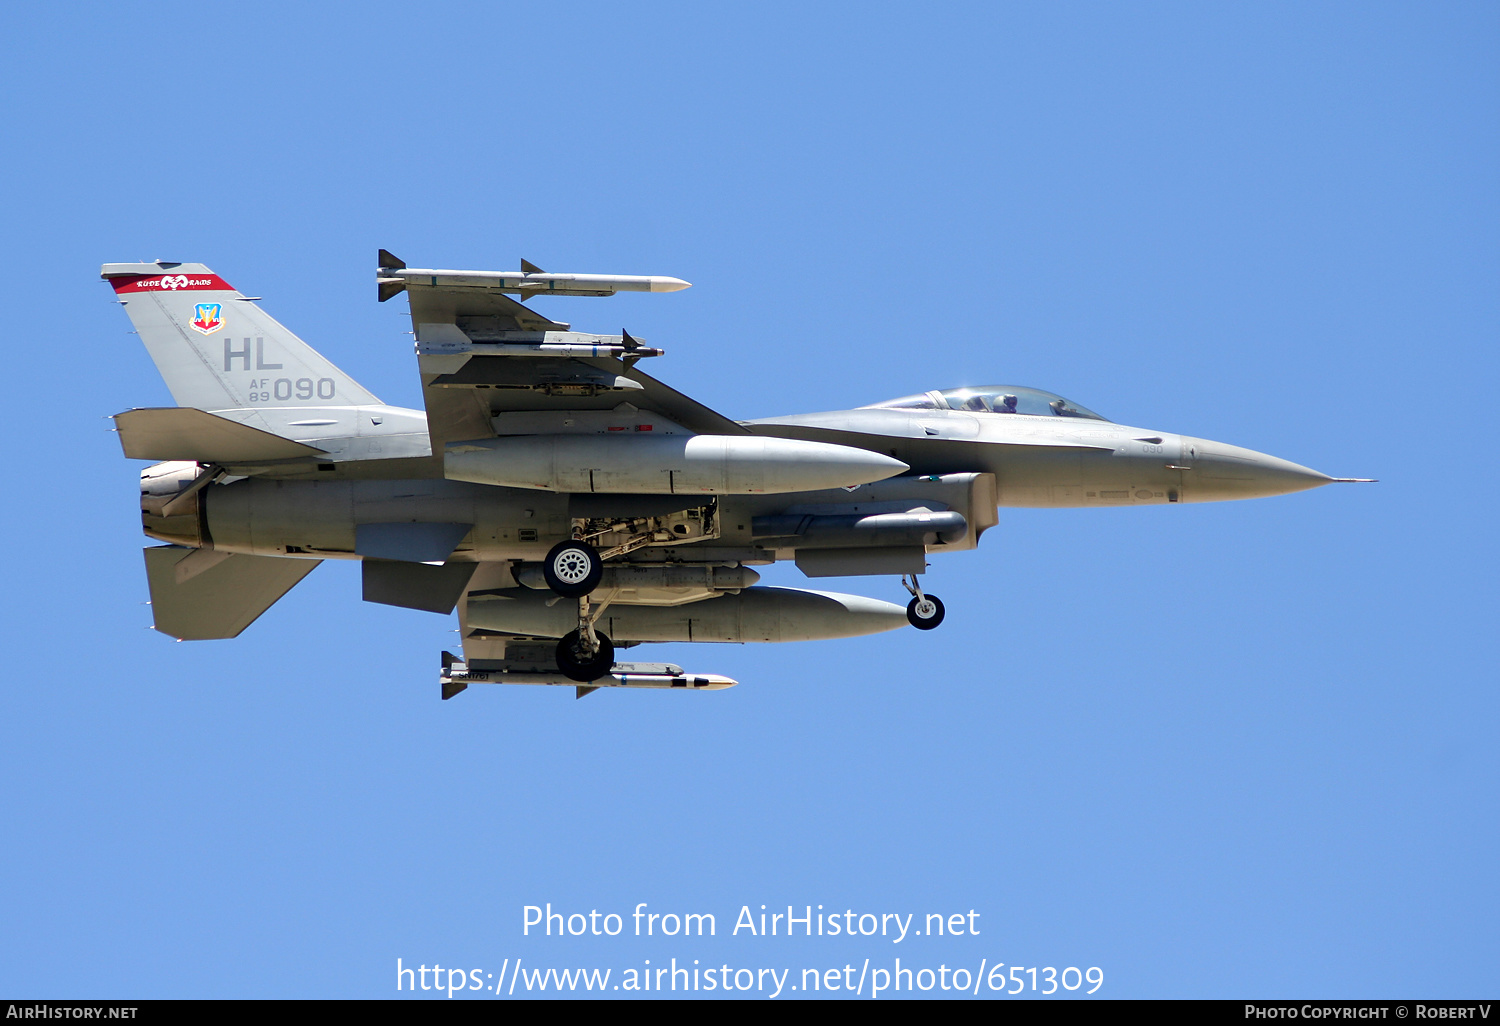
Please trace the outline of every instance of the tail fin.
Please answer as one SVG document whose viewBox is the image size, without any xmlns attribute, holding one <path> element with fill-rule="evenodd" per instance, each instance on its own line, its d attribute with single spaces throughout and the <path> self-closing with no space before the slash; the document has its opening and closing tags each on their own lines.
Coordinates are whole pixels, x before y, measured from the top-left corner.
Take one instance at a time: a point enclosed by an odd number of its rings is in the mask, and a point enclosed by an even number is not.
<svg viewBox="0 0 1500 1026">
<path fill-rule="evenodd" d="M 154 262 L 103 264 L 100 275 L 111 284 L 178 405 L 208 411 L 270 407 L 378 405 L 374 396 L 201 263 Z"/>
</svg>

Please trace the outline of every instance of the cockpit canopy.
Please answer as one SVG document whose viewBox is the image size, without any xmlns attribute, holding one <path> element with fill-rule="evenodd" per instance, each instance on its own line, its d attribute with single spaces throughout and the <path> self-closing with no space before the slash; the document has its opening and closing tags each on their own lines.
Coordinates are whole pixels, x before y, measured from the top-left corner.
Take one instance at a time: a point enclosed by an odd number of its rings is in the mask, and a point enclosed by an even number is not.
<svg viewBox="0 0 1500 1026">
<path fill-rule="evenodd" d="M 1107 421 L 1099 415 L 1058 395 L 1036 389 L 1005 385 L 969 387 L 927 392 L 869 405 L 865 409 L 913 409 L 956 410 L 968 412 L 1070 417 Z"/>
</svg>

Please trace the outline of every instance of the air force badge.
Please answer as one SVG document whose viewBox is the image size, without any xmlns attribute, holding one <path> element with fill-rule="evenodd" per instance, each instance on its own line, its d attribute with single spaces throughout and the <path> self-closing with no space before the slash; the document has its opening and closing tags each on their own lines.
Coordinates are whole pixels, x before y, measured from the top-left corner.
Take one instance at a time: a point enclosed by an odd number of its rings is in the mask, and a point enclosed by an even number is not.
<svg viewBox="0 0 1500 1026">
<path fill-rule="evenodd" d="M 196 304 L 193 319 L 189 322 L 192 328 L 206 335 L 217 331 L 223 327 L 224 323 L 221 315 L 222 305 L 217 303 Z"/>
</svg>

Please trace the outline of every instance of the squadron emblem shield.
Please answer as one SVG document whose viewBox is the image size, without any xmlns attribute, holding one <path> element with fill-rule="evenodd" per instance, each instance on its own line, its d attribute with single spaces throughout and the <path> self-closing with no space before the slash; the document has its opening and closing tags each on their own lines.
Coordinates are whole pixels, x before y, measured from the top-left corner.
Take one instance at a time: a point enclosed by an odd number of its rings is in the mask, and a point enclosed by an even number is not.
<svg viewBox="0 0 1500 1026">
<path fill-rule="evenodd" d="M 191 327 L 204 334 L 210 334 L 222 328 L 224 324 L 221 315 L 222 305 L 217 303 L 209 304 L 196 304 L 194 317 L 190 322 Z"/>
</svg>

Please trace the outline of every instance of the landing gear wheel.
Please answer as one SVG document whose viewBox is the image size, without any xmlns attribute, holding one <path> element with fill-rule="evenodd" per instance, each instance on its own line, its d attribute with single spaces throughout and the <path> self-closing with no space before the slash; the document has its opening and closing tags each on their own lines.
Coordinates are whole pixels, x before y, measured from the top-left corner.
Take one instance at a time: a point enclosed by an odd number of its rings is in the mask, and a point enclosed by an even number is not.
<svg viewBox="0 0 1500 1026">
<path fill-rule="evenodd" d="M 577 541 L 564 541 L 553 547 L 547 555 L 543 564 L 543 576 L 549 588 L 558 595 L 571 598 L 577 598 L 590 594 L 599 585 L 603 571 L 603 562 L 595 549 L 586 543 Z"/>
<path fill-rule="evenodd" d="M 915 627 L 921 630 L 932 630 L 941 624 L 945 615 L 945 610 L 941 600 L 930 594 L 915 597 L 909 602 L 906 612 L 909 622 Z"/>
<path fill-rule="evenodd" d="M 607 636 L 596 631 L 595 635 L 598 640 L 598 648 L 591 658 L 585 653 L 581 631 L 575 629 L 561 639 L 556 649 L 556 660 L 560 671 L 568 678 L 581 683 L 587 683 L 609 674 L 614 662 L 614 645 Z"/>
</svg>

